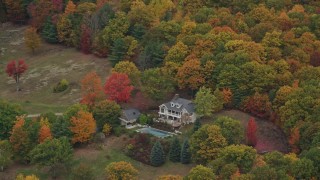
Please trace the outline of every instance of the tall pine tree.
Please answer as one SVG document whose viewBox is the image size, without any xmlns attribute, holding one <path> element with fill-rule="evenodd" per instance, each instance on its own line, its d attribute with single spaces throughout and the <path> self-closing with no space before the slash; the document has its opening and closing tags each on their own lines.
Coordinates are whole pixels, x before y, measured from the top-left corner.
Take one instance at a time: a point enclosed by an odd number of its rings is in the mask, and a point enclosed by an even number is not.
<svg viewBox="0 0 320 180">
<path fill-rule="evenodd" d="M 115 40 L 112 47 L 111 48 L 112 53 L 111 54 L 109 57 L 109 59 L 114 67 L 119 61 L 124 60 L 124 58 L 126 54 L 128 47 L 125 42 L 123 38 L 118 38 L 120 39 Z"/>
<path fill-rule="evenodd" d="M 151 151 L 150 159 L 151 165 L 152 165 L 157 167 L 162 165 L 163 163 L 164 165 L 165 160 L 165 156 L 162 145 L 161 144 L 158 140 L 154 145 Z"/>
<path fill-rule="evenodd" d="M 183 144 L 182 146 L 181 153 L 181 163 L 184 164 L 189 164 L 191 161 L 191 155 L 190 146 L 188 140 L 189 139 L 186 139 Z"/>
<path fill-rule="evenodd" d="M 57 43 L 58 41 L 57 33 L 57 29 L 55 25 L 52 22 L 51 18 L 49 17 L 46 21 L 45 23 L 41 34 L 44 39 L 49 43 Z"/>
<path fill-rule="evenodd" d="M 169 159 L 173 162 L 180 162 L 181 146 L 179 141 L 178 138 L 175 137 L 172 141 L 171 143 L 169 155 Z"/>
<path fill-rule="evenodd" d="M 201 123 L 199 119 L 196 119 L 195 124 L 194 122 L 193 132 L 197 132 L 196 131 L 201 128 Z"/>
</svg>

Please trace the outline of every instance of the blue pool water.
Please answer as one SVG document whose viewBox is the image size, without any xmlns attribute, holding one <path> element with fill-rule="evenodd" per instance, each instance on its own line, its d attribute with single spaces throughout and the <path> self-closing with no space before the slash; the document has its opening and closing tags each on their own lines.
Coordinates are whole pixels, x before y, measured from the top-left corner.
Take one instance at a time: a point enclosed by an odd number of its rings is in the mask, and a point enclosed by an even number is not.
<svg viewBox="0 0 320 180">
<path fill-rule="evenodd" d="M 146 127 L 147 128 L 142 128 L 137 130 L 137 132 L 143 133 L 147 133 L 155 136 L 160 138 L 164 138 L 167 137 L 172 136 L 172 133 L 171 133 L 164 131 L 152 128 Z"/>
</svg>

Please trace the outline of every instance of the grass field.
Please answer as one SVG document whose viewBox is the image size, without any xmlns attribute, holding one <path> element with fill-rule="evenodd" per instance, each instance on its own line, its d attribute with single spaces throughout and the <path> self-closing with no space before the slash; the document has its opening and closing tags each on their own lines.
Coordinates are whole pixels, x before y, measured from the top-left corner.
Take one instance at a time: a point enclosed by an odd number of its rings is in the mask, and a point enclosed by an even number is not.
<svg viewBox="0 0 320 180">
<path fill-rule="evenodd" d="M 40 113 L 48 111 L 60 112 L 64 110 L 65 107 L 78 102 L 81 97 L 80 86 L 80 80 L 87 72 L 96 71 L 100 75 L 103 82 L 110 72 L 111 67 L 107 59 L 99 58 L 92 55 L 85 55 L 74 48 L 64 47 L 66 46 L 48 44 L 43 42 L 40 48 L 33 54 L 25 47 L 23 39 L 23 33 L 26 27 L 22 27 L 7 24 L 0 26 L 0 47 L 1 51 L 0 56 L 0 96 L 2 99 L 21 104 L 28 113 Z M 29 67 L 26 73 L 21 76 L 21 92 L 15 92 L 15 82 L 13 78 L 9 78 L 5 72 L 6 63 L 11 60 L 17 60 L 20 59 L 24 59 Z M 65 92 L 59 93 L 53 93 L 53 88 L 61 79 L 65 79 L 70 82 L 70 86 Z"/>
<path fill-rule="evenodd" d="M 78 164 L 83 163 L 88 165 L 92 168 L 97 180 L 102 180 L 106 178 L 105 170 L 106 166 L 112 162 L 125 161 L 130 162 L 139 172 L 139 180 L 152 180 L 159 176 L 164 175 L 172 174 L 173 175 L 179 175 L 183 176 L 187 175 L 191 168 L 195 166 L 194 164 L 190 164 L 186 165 L 179 163 L 173 163 L 168 160 L 166 162 L 163 166 L 159 167 L 154 167 L 141 163 L 130 158 L 124 154 L 123 149 L 129 137 L 123 136 L 119 137 L 111 136 L 106 139 L 103 143 L 98 146 L 102 148 L 97 148 L 96 144 L 90 144 L 86 146 L 75 148 L 73 165 L 75 168 Z M 0 180 L 9 180 L 14 179 L 15 176 L 20 173 L 27 174 L 35 174 L 41 179 L 48 180 L 52 179 L 48 174 L 45 169 L 40 169 L 35 166 L 18 164 L 16 163 L 3 172 L 0 172 Z M 65 180 L 71 179 L 71 171 L 60 175 L 58 179 Z"/>
</svg>

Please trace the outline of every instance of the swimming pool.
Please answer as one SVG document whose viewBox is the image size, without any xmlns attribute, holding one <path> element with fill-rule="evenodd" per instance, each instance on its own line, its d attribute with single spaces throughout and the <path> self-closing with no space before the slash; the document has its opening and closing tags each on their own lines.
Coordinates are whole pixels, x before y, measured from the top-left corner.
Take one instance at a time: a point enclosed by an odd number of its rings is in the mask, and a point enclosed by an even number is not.
<svg viewBox="0 0 320 180">
<path fill-rule="evenodd" d="M 153 128 L 147 127 L 146 128 L 142 128 L 135 131 L 142 133 L 147 133 L 153 135 L 157 137 L 162 138 L 168 137 L 173 135 L 173 133 L 168 132 Z"/>
</svg>

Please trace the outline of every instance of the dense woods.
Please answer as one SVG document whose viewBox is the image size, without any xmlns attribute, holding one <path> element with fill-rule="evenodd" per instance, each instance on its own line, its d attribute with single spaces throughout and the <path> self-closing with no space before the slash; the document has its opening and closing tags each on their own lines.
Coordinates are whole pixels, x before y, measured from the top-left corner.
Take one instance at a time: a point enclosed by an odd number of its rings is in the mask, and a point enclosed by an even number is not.
<svg viewBox="0 0 320 180">
<path fill-rule="evenodd" d="M 312 0 L 209 0 L 82 0 L 5 0 L 0 2 L 0 22 L 10 22 L 18 24 L 26 24 L 30 26 L 25 33 L 25 44 L 34 53 L 41 44 L 41 38 L 48 43 L 59 44 L 76 48 L 84 54 L 93 54 L 112 64 L 112 73 L 104 80 L 95 72 L 88 73 L 81 81 L 81 103 L 69 107 L 61 117 L 43 114 L 36 120 L 25 117 L 20 107 L 0 100 L 0 153 L 0 170 L 4 170 L 12 159 L 25 163 L 30 163 L 49 167 L 51 173 L 56 176 L 56 165 L 61 164 L 65 167 L 72 158 L 72 146 L 91 142 L 97 132 L 121 134 L 119 118 L 121 114 L 121 106 L 135 99 L 140 106 L 147 101 L 162 102 L 176 92 L 182 92 L 194 99 L 196 111 L 200 118 L 211 118 L 212 114 L 224 109 L 238 109 L 260 119 L 272 122 L 282 129 L 290 144 L 289 155 L 273 151 L 259 156 L 254 148 L 257 144 L 257 126 L 255 118 L 251 118 L 245 130 L 236 119 L 225 117 L 215 118 L 213 124 L 202 125 L 198 120 L 189 139 L 171 140 L 171 148 L 167 143 L 142 136 L 135 136 L 126 147 L 126 154 L 136 160 L 155 166 L 161 166 L 166 160 L 166 155 L 171 161 L 186 164 L 193 162 L 200 164 L 192 169 L 187 177 L 189 179 L 311 179 L 320 179 L 319 149 L 320 143 L 320 1 Z M 136 179 L 138 172 L 132 165 L 125 162 L 109 164 L 106 169 L 109 178 Z M 6 73 L 15 80 L 19 92 L 19 79 L 28 68 L 24 60 L 9 62 L 6 67 Z M 158 179 L 182 179 L 168 175 Z M 56 152 L 46 151 L 54 147 Z"/>
</svg>

